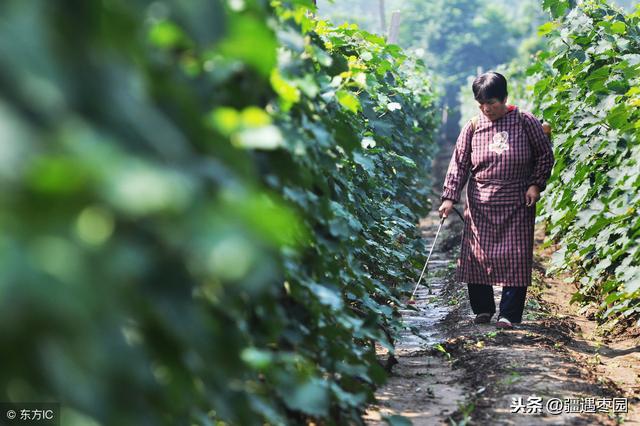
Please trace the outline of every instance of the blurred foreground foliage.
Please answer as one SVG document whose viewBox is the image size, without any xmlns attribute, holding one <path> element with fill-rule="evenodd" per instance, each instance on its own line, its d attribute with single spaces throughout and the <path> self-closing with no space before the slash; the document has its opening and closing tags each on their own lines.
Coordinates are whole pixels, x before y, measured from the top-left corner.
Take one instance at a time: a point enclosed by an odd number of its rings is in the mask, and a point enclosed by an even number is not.
<svg viewBox="0 0 640 426">
<path fill-rule="evenodd" d="M 420 266 L 422 245 L 416 230 L 418 215 L 427 211 L 428 168 L 433 149 L 434 99 L 424 66 L 406 58 L 398 47 L 352 26 L 334 28 L 310 15 L 311 2 L 219 1 L 64 0 L 36 1 L 7 0 L 0 4 L 0 325 L 1 361 L 0 390 L 5 401 L 61 401 L 64 425 L 299 424 L 314 418 L 326 424 L 362 423 L 361 413 L 386 375 L 376 359 L 375 343 L 389 348 L 401 327 L 396 307 Z"/>
<path fill-rule="evenodd" d="M 544 3 L 556 19 L 540 27 L 539 32 L 550 39 L 550 50 L 541 54 L 539 62 L 528 69 L 528 75 L 535 79 L 534 91 L 539 111 L 554 128 L 556 165 L 544 198 L 544 217 L 549 221 L 548 233 L 551 240 L 560 243 L 561 249 L 553 256 L 557 268 L 570 268 L 578 288 L 573 299 L 596 314 L 598 320 L 611 326 L 618 324 L 625 326 L 636 325 L 640 315 L 640 17 L 640 6 L 635 12 L 626 14 L 602 0 L 587 1 L 573 8 L 569 1 L 548 0 Z"/>
</svg>

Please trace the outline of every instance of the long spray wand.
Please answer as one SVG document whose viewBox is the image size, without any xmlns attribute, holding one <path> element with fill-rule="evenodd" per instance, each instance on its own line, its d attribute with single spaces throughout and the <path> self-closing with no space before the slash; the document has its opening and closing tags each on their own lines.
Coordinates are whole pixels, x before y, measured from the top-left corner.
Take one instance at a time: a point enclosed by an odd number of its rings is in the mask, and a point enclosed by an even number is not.
<svg viewBox="0 0 640 426">
<path fill-rule="evenodd" d="M 431 256 L 440 232 L 446 217 L 443 216 L 440 221 L 440 223 L 432 245 L 418 281 L 413 291 L 408 304 L 415 304 L 414 296 L 417 289 L 421 282 L 426 270 Z"/>
</svg>

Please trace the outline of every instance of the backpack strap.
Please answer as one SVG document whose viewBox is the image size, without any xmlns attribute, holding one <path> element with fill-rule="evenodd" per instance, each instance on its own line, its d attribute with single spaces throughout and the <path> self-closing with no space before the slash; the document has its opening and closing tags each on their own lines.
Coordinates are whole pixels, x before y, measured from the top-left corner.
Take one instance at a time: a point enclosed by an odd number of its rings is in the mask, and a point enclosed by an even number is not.
<svg viewBox="0 0 640 426">
<path fill-rule="evenodd" d="M 540 122 L 543 128 L 543 132 L 546 136 L 550 138 L 551 137 L 552 129 L 550 125 L 542 119 L 539 119 Z M 527 129 L 528 129 L 530 133 L 530 126 L 526 124 L 526 120 L 524 120 L 523 116 L 519 109 L 518 108 L 518 113 L 519 119 L 525 130 L 526 133 Z"/>
<path fill-rule="evenodd" d="M 517 113 L 518 119 L 521 125 L 525 131 L 526 133 L 530 133 L 529 131 L 529 127 L 520 110 L 521 109 L 517 109 Z"/>
<path fill-rule="evenodd" d="M 479 116 L 475 115 L 477 116 L 472 117 L 471 120 L 470 120 L 473 133 L 475 133 L 477 126 L 479 118 Z"/>
</svg>

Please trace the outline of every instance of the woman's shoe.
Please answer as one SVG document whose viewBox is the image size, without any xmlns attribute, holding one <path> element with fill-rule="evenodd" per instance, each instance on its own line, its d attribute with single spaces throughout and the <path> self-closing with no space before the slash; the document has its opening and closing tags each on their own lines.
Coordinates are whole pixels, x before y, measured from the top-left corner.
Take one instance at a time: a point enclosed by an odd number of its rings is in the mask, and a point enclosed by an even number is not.
<svg viewBox="0 0 640 426">
<path fill-rule="evenodd" d="M 513 327 L 513 325 L 510 320 L 504 317 L 500 317 L 496 323 L 496 327 L 498 328 L 505 329 L 512 329 Z"/>
<path fill-rule="evenodd" d="M 490 322 L 492 315 L 493 314 L 487 313 L 480 313 L 475 317 L 474 322 L 476 324 L 485 324 Z"/>
</svg>

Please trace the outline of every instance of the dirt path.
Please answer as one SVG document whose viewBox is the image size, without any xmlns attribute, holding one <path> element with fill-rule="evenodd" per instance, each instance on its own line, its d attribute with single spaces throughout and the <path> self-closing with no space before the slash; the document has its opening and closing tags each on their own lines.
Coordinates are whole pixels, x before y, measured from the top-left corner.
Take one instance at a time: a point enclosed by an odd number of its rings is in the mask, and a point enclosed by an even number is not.
<svg viewBox="0 0 640 426">
<path fill-rule="evenodd" d="M 408 332 L 397 346 L 398 361 L 388 382 L 377 394 L 378 404 L 368 410 L 365 417 L 368 424 L 411 424 L 396 416 L 403 416 L 416 425 L 464 424 L 479 425 L 591 425 L 640 424 L 639 396 L 640 388 L 640 338 L 630 335 L 615 339 L 597 334 L 595 324 L 577 313 L 575 307 L 569 305 L 571 286 L 563 281 L 564 277 L 544 277 L 544 264 L 551 251 L 536 250 L 535 283 L 530 289 L 525 310 L 525 320 L 513 330 L 499 332 L 495 327 L 495 316 L 490 325 L 475 325 L 466 294 L 466 289 L 452 280 L 454 261 L 457 255 L 461 226 L 452 220 L 448 220 L 433 258 L 437 261 L 430 267 L 427 281 L 432 291 L 422 287 L 418 294 L 416 309 L 402 312 L 406 323 L 417 331 L 423 338 Z M 428 247 L 437 228 L 438 217 L 433 214 L 422 223 Z M 499 300 L 500 288 L 496 287 L 496 295 Z M 626 400 L 628 413 L 623 413 Z M 542 241 L 540 232 L 536 243 Z"/>
<path fill-rule="evenodd" d="M 411 420 L 416 425 L 435 425 L 454 414 L 464 402 L 469 391 L 463 381 L 464 371 L 454 370 L 448 359 L 443 359 L 433 347 L 446 340 L 453 307 L 454 298 L 447 294 L 452 289 L 447 278 L 450 273 L 450 255 L 442 250 L 434 250 L 426 277 L 426 286 L 419 287 L 415 295 L 416 302 L 415 309 L 401 311 L 407 327 L 412 327 L 417 333 L 407 330 L 400 341 L 396 343 L 396 354 L 399 364 L 393 367 L 393 373 L 387 383 L 377 394 L 379 404 L 368 411 L 365 417 L 369 425 L 379 425 L 388 424 L 382 419 L 401 415 Z M 429 217 L 421 225 L 428 230 L 436 230 L 439 222 L 438 217 Z M 435 231 L 425 235 L 425 247 L 431 248 Z M 438 241 L 440 247 L 450 244 L 443 234 Z M 380 347 L 379 352 L 380 357 L 388 357 L 387 352 Z M 444 347 L 440 345 L 440 349 L 444 352 Z"/>
</svg>

